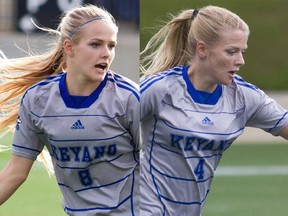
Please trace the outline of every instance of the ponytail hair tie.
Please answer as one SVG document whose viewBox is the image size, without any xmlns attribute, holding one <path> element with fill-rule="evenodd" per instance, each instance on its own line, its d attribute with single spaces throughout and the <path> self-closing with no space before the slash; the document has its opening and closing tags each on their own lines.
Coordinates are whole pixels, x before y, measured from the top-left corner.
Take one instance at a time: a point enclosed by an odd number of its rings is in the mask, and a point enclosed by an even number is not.
<svg viewBox="0 0 288 216">
<path fill-rule="evenodd" d="M 194 9 L 192 15 L 192 19 L 193 21 L 196 17 L 199 11 L 200 10 Z"/>
</svg>

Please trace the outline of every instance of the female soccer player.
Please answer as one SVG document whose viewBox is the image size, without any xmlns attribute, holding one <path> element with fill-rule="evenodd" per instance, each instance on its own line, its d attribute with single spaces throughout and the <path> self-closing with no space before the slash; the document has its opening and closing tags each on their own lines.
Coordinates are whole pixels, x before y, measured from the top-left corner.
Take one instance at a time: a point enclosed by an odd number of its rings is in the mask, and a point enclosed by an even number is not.
<svg viewBox="0 0 288 216">
<path fill-rule="evenodd" d="M 190 216 L 199 216 L 209 192 L 214 173 L 223 153 L 242 132 L 246 126 L 261 128 L 273 135 L 288 138 L 288 112 L 257 87 L 245 81 L 237 74 L 244 63 L 243 54 L 246 50 L 249 33 L 249 27 L 241 18 L 234 13 L 223 8 L 214 6 L 207 6 L 197 10 L 185 10 L 173 18 L 153 36 L 142 53 L 142 66 L 146 69 L 140 85 L 141 101 L 140 116 L 143 144 L 143 150 L 141 154 L 141 194 L 140 209 L 141 215 Z"/>
<path fill-rule="evenodd" d="M 105 10 L 93 5 L 76 7 L 65 14 L 56 32 L 60 36 L 54 49 L 47 54 L 11 60 L 2 58 L 0 69 L 3 82 L 0 87 L 1 97 L 1 109 L 10 112 L 4 122 L 1 122 L 1 130 L 17 120 L 12 149 L 12 157 L 8 164 L 0 173 L 0 203 L 5 202 L 26 179 L 34 161 L 46 146 L 51 156 L 56 177 L 63 196 L 63 208 L 68 215 L 118 215 L 139 215 L 139 191 L 137 187 L 139 176 L 139 93 L 137 85 L 130 80 L 109 70 L 111 64 L 114 58 L 117 39 L 118 28 L 112 16 Z M 15 103 L 20 95 L 22 96 L 18 112 L 19 103 Z"/>
</svg>

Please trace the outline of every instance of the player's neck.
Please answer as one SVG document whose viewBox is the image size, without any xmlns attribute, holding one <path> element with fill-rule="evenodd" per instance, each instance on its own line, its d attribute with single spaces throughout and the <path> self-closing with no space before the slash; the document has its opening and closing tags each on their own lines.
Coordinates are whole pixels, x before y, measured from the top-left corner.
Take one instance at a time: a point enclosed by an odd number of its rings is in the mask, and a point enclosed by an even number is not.
<svg viewBox="0 0 288 216">
<path fill-rule="evenodd" d="M 101 82 L 90 81 L 90 82 L 86 80 L 76 78 L 72 76 L 69 76 L 69 74 L 67 74 L 66 81 L 66 85 L 69 95 L 80 96 L 88 96 L 92 94 L 97 88 L 100 84 Z"/>
<path fill-rule="evenodd" d="M 212 93 L 216 88 L 217 86 L 217 84 L 209 82 L 210 78 L 206 76 L 205 76 L 204 72 L 200 70 L 200 69 L 196 67 L 190 66 L 187 73 L 190 81 L 195 89 L 199 91 L 208 92 Z"/>
</svg>

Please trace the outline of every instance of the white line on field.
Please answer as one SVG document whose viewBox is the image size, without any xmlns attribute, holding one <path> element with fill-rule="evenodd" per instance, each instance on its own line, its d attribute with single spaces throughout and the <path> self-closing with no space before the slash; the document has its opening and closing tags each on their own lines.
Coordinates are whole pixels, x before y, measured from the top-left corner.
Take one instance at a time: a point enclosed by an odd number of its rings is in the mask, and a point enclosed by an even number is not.
<svg viewBox="0 0 288 216">
<path fill-rule="evenodd" d="M 252 176 L 271 175 L 288 175 L 288 166 L 222 166 L 217 168 L 215 174 L 217 176 Z"/>
</svg>

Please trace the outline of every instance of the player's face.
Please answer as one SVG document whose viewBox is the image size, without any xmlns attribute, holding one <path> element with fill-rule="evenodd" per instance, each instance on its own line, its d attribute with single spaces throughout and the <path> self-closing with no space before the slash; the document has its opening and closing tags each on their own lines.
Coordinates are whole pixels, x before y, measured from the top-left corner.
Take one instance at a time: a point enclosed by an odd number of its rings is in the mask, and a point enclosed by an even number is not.
<svg viewBox="0 0 288 216">
<path fill-rule="evenodd" d="M 79 41 L 75 44 L 73 44 L 73 48 L 74 54 L 71 60 L 71 70 L 73 70 L 77 77 L 81 78 L 81 81 L 94 82 L 101 82 L 104 78 L 115 56 L 115 47 L 117 43 L 117 29 L 115 25 L 109 22 L 101 21 L 94 21 L 81 27 L 80 37 Z"/>
<path fill-rule="evenodd" d="M 229 85 L 232 81 L 234 76 L 245 63 L 244 61 L 243 54 L 247 48 L 248 37 L 247 33 L 240 30 L 230 30 L 223 33 L 220 41 L 219 41 L 213 46 L 207 49 L 207 59 L 208 63 L 207 65 L 210 72 L 210 76 L 214 81 L 217 84 Z"/>
</svg>

